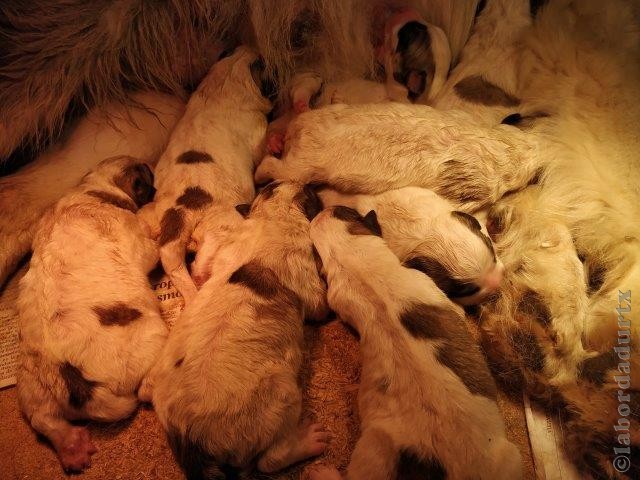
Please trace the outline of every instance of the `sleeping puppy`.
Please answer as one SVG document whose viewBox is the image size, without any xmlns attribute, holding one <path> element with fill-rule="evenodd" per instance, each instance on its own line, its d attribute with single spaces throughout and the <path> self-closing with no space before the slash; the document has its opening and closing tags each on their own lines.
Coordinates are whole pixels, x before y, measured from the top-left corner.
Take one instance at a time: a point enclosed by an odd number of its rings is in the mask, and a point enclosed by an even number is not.
<svg viewBox="0 0 640 480">
<path fill-rule="evenodd" d="M 255 179 L 259 184 L 271 179 L 284 179 L 310 183 L 326 184 L 346 193 L 377 193 L 406 186 L 418 186 L 432 189 L 437 193 L 458 204 L 462 211 L 472 212 L 491 205 L 505 193 L 525 187 L 536 175 L 543 165 L 542 141 L 515 128 L 502 125 L 491 128 L 479 125 L 466 113 L 459 111 L 438 111 L 426 106 L 389 103 L 352 106 L 336 105 L 304 113 L 293 120 L 287 129 L 284 152 L 281 160 L 268 155 L 256 170 Z"/>
<path fill-rule="evenodd" d="M 323 319 L 327 312 L 325 285 L 318 274 L 309 233 L 309 221 L 320 209 L 319 199 L 311 189 L 295 183 L 271 183 L 260 192 L 247 215 L 214 257 L 211 276 L 185 310 L 171 334 L 161 358 L 151 376 L 153 404 L 179 462 L 189 478 L 212 478 L 252 468 L 255 462 L 261 472 L 273 472 L 308 457 L 320 454 L 326 446 L 327 435 L 318 424 L 301 424 L 301 393 L 298 380 L 302 357 L 303 323 L 304 318 Z"/>
<path fill-rule="evenodd" d="M 156 299 L 148 283 L 147 274 L 158 262 L 158 250 L 155 242 L 148 237 L 134 212 L 153 198 L 153 175 L 147 166 L 130 157 L 117 157 L 102 161 L 77 187 L 62 198 L 42 219 L 35 237 L 34 250 L 29 269 L 21 281 L 19 299 L 20 360 L 18 374 L 18 398 L 22 411 L 34 429 L 49 438 L 65 471 L 81 471 L 90 465 L 90 457 L 96 450 L 85 427 L 73 426 L 70 421 L 82 419 L 109 421 L 122 419 L 133 412 L 137 404 L 136 390 L 161 351 L 168 331 L 160 316 Z"/>
<path fill-rule="evenodd" d="M 361 433 L 347 470 L 349 480 L 402 480 L 410 478 L 443 478 L 516 479 L 522 477 L 519 451 L 506 438 L 502 419 L 496 403 L 496 386 L 481 352 L 464 326 L 464 312 L 444 295 L 430 279 L 412 269 L 405 268 L 365 219 L 356 214 L 346 219 L 340 212 L 340 206 L 322 211 L 312 222 L 311 236 L 322 261 L 328 284 L 328 301 L 331 308 L 359 332 L 362 366 L 359 402 Z M 315 474 L 317 479 L 330 478 L 331 473 L 326 471 Z"/>
<path fill-rule="evenodd" d="M 267 153 L 280 156 L 284 147 L 284 138 L 288 125 L 295 116 L 311 109 L 334 104 L 344 104 L 353 105 L 373 103 L 383 103 L 393 101 L 404 103 L 409 103 L 409 91 L 401 85 L 396 83 L 390 89 L 388 84 L 359 78 L 353 78 L 341 81 L 325 82 L 318 74 L 311 72 L 305 72 L 295 76 L 291 82 L 289 104 L 282 106 L 283 113 L 279 115 L 277 119 L 269 124 L 267 136 Z"/>
<path fill-rule="evenodd" d="M 332 190 L 323 190 L 319 194 L 325 207 L 343 205 L 354 209 L 378 229 L 390 248 L 405 266 L 417 269 L 428 275 L 449 298 L 462 305 L 478 304 L 498 289 L 502 278 L 503 266 L 496 256 L 490 238 L 481 231 L 481 225 L 473 216 L 457 210 L 450 202 L 431 191 L 417 187 L 406 187 L 376 195 L 345 195 Z M 335 212 L 341 212 L 345 220 L 354 216 L 348 209 L 337 208 Z"/>
<path fill-rule="evenodd" d="M 232 209 L 237 204 L 250 203 L 254 197 L 253 171 L 255 161 L 261 156 L 267 124 L 266 115 L 271 109 L 271 104 L 261 90 L 264 65 L 256 52 L 240 46 L 234 53 L 215 64 L 189 101 L 185 115 L 178 123 L 170 139 L 168 147 L 160 159 L 156 171 L 157 198 L 154 205 L 145 210 L 145 216 L 158 236 L 163 267 L 185 299 L 185 303 L 191 302 L 196 292 L 196 288 L 187 270 L 185 262 L 186 247 L 199 220 L 212 205 L 225 205 Z"/>
</svg>

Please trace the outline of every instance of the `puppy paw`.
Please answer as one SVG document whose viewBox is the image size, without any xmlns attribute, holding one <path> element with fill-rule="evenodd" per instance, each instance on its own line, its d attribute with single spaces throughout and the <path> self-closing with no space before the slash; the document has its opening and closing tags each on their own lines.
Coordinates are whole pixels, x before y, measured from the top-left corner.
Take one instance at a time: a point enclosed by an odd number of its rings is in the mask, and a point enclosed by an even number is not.
<svg viewBox="0 0 640 480">
<path fill-rule="evenodd" d="M 91 465 L 91 455 L 97 452 L 97 449 L 91 441 L 89 430 L 85 427 L 72 427 L 59 445 L 56 446 L 57 453 L 63 468 L 66 472 L 82 472 Z"/>
<path fill-rule="evenodd" d="M 254 179 L 257 184 L 260 185 L 268 183 L 269 181 L 278 179 L 278 175 L 280 171 L 282 161 L 272 156 L 265 157 L 256 170 Z"/>
<path fill-rule="evenodd" d="M 329 438 L 329 433 L 320 423 L 315 423 L 307 426 L 308 427 L 303 427 L 299 446 L 300 450 L 300 454 L 302 458 L 317 456 L 324 452 L 328 444 Z"/>
</svg>

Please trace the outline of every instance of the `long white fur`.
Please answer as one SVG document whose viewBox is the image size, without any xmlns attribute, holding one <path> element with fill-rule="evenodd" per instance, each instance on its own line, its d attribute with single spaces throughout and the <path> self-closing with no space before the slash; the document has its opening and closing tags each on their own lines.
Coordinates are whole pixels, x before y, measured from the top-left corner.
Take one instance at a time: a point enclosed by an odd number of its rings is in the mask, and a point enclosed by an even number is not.
<svg viewBox="0 0 640 480">
<path fill-rule="evenodd" d="M 472 394 L 458 376 L 441 363 L 438 352 L 439 338 L 416 338 L 401 324 L 400 317 L 406 308 L 419 303 L 435 317 L 424 319 L 426 323 L 442 321 L 443 311 L 450 321 L 445 328 L 467 335 L 462 310 L 448 300 L 429 278 L 411 269 L 404 268 L 382 239 L 373 235 L 350 235 L 344 222 L 332 216 L 332 209 L 326 209 L 312 221 L 311 235 L 322 261 L 327 277 L 329 306 L 359 332 L 362 364 L 358 402 L 362 433 L 357 443 L 347 470 L 347 479 L 387 480 L 396 478 L 398 458 L 402 452 L 408 452 L 426 463 L 438 463 L 446 470 L 447 478 L 521 479 L 520 455 L 517 449 L 505 436 L 504 426 L 496 402 L 487 396 Z M 477 346 L 470 341 L 470 348 L 476 349 L 478 358 L 482 358 Z M 485 364 L 485 375 L 493 382 Z"/>
<path fill-rule="evenodd" d="M 52 148 L 30 164 L 14 174 L 0 179 L 0 209 L 3 213 L 0 217 L 0 243 L 4 246 L 0 250 L 0 286 L 4 283 L 22 257 L 29 252 L 37 223 L 46 210 L 58 200 L 70 189 L 76 186 L 85 174 L 105 158 L 120 155 L 129 155 L 154 164 L 162 151 L 173 127 L 184 110 L 183 102 L 176 97 L 155 93 L 143 92 L 133 96 L 138 103 L 138 107 L 112 103 L 103 110 L 93 110 L 82 120 L 63 143 Z"/>
<path fill-rule="evenodd" d="M 110 194 L 135 208 L 135 204 L 114 182 L 113 178 L 140 161 L 127 157 L 117 157 L 102 162 L 83 180 L 82 184 L 64 196 L 41 220 L 34 241 L 34 250 L 29 269 L 21 281 L 19 298 L 20 360 L 18 371 L 18 397 L 21 409 L 33 428 L 51 441 L 65 470 L 80 471 L 91 464 L 90 455 L 96 451 L 85 427 L 72 426 L 68 420 L 87 419 L 105 421 L 115 421 L 130 415 L 137 406 L 136 391 L 162 349 L 168 330 L 160 316 L 158 304 L 146 276 L 158 262 L 158 249 L 133 212 L 87 194 L 90 190 Z M 66 362 L 79 370 L 86 381 L 96 382 L 88 400 L 82 405 L 73 405 L 72 394 L 61 369 Z M 137 311 L 139 316 L 126 325 L 102 325 L 94 308 L 109 308 L 120 303 Z"/>
<path fill-rule="evenodd" d="M 271 108 L 270 102 L 262 96 L 250 69 L 251 64 L 258 59 L 258 53 L 246 47 L 239 47 L 234 53 L 215 64 L 190 99 L 185 114 L 178 123 L 158 164 L 156 171 L 156 186 L 158 191 L 153 206 L 145 210 L 149 221 L 160 236 L 162 265 L 188 304 L 195 297 L 196 287 L 187 270 L 185 262 L 185 251 L 195 227 L 210 206 L 226 206 L 232 209 L 238 204 L 251 203 L 255 194 L 253 179 L 254 164 L 261 154 L 267 125 L 266 114 Z M 170 208 L 182 215 L 184 224 L 178 236 L 163 242 L 163 224 Z M 177 203 L 180 197 L 194 186 L 209 196 L 209 202 L 195 209 Z M 190 151 L 210 155 L 211 162 L 186 164 L 179 162 L 180 155 Z"/>
</svg>

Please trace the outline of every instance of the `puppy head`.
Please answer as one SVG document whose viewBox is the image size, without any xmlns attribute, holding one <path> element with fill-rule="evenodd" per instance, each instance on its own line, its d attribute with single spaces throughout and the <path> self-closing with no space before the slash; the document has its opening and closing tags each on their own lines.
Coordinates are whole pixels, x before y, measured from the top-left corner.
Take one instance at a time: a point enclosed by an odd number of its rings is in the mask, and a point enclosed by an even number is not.
<svg viewBox="0 0 640 480">
<path fill-rule="evenodd" d="M 232 54 L 221 59 L 213 66 L 209 74 L 197 89 L 203 93 L 212 90 L 217 90 L 219 98 L 226 99 L 237 103 L 239 107 L 247 106 L 251 107 L 255 106 L 265 113 L 269 112 L 272 108 L 272 101 L 277 95 L 276 85 L 268 74 L 263 58 L 254 50 L 246 46 L 239 46 Z"/>
<path fill-rule="evenodd" d="M 449 298 L 463 305 L 470 305 L 479 303 L 497 290 L 501 282 L 504 268 L 501 262 L 496 257 L 491 240 L 482 232 L 480 223 L 471 215 L 457 211 L 443 213 L 433 220 L 428 239 L 416 247 L 404 261 L 405 266 L 419 270 L 428 275 Z"/>
<path fill-rule="evenodd" d="M 153 200 L 156 191 L 153 185 L 154 180 L 154 176 L 149 166 L 139 160 L 132 157 L 124 156 L 119 156 L 104 160 L 98 165 L 94 171 L 85 177 L 85 183 L 106 183 L 119 189 L 135 202 L 136 206 L 139 208 Z"/>
<path fill-rule="evenodd" d="M 275 181 L 268 184 L 259 192 L 248 213 L 247 217 L 264 216 L 290 216 L 302 220 L 311 221 L 322 209 L 322 204 L 318 196 L 313 187 L 296 182 L 283 182 Z"/>
<path fill-rule="evenodd" d="M 334 206 L 324 210 L 315 217 L 311 224 L 311 237 L 315 247 L 322 261 L 326 273 L 330 273 L 333 267 L 333 260 L 339 261 L 346 256 L 352 256 L 355 252 L 355 247 L 359 241 L 366 238 L 379 240 L 381 247 L 384 243 L 381 238 L 382 231 L 377 219 L 376 213 L 372 210 L 363 216 L 352 208 L 344 206 Z"/>
</svg>

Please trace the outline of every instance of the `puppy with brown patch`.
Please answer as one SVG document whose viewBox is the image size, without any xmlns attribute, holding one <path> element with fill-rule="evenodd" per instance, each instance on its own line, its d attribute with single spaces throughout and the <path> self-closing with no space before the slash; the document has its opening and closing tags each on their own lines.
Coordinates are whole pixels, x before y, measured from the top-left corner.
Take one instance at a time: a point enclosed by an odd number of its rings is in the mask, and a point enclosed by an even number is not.
<svg viewBox="0 0 640 480">
<path fill-rule="evenodd" d="M 460 304 L 469 305 L 479 303 L 496 291 L 500 284 L 504 267 L 496 256 L 491 240 L 482 230 L 480 224 L 475 217 L 457 210 L 453 204 L 430 190 L 414 187 L 407 187 L 375 195 L 345 195 L 333 190 L 325 189 L 319 193 L 325 207 L 342 205 L 353 208 L 376 228 L 375 223 L 379 224 L 378 229 L 390 248 L 405 266 L 417 269 L 428 275 L 448 297 Z M 335 212 L 349 219 L 353 214 L 347 209 L 337 208 Z"/>
<path fill-rule="evenodd" d="M 520 455 L 516 447 L 507 440 L 502 419 L 496 403 L 496 386 L 481 352 L 464 326 L 464 312 L 444 295 L 431 280 L 413 269 L 405 268 L 365 219 L 354 212 L 346 219 L 338 206 L 322 211 L 312 222 L 311 236 L 321 258 L 327 278 L 329 306 L 345 321 L 354 327 L 360 335 L 362 367 L 359 401 L 361 433 L 347 470 L 349 480 L 403 480 L 409 478 L 445 478 L 516 479 L 522 477 Z M 325 470 L 314 474 L 319 480 L 337 474 Z"/>
<path fill-rule="evenodd" d="M 20 283 L 19 300 L 20 358 L 17 389 L 21 410 L 34 429 L 49 438 L 65 471 L 82 471 L 91 464 L 90 457 L 96 450 L 85 427 L 73 426 L 70 421 L 84 419 L 103 421 L 115 421 L 130 415 L 137 406 L 136 390 L 159 354 L 166 338 L 167 329 L 160 316 L 155 296 L 148 283 L 147 275 L 159 261 L 157 244 L 150 239 L 135 214 L 138 208 L 150 201 L 154 193 L 152 173 L 146 165 L 130 157 L 116 157 L 102 162 L 85 177 L 81 185 L 66 195 L 41 220 L 34 242 L 34 250 L 29 269 Z"/>
<path fill-rule="evenodd" d="M 416 186 L 433 189 L 437 193 L 459 204 L 461 210 L 471 212 L 491 205 L 506 192 L 524 188 L 546 163 L 547 157 L 542 155 L 547 146 L 542 140 L 505 125 L 490 128 L 481 125 L 464 112 L 453 110 L 444 112 L 420 105 L 407 105 L 392 102 L 387 104 L 350 105 L 333 105 L 299 115 L 289 125 L 285 139 L 285 148 L 281 159 L 268 155 L 257 168 L 255 176 L 257 183 L 263 183 L 270 179 L 296 180 L 301 182 L 326 184 L 346 193 L 380 193 L 394 188 Z"/>
<path fill-rule="evenodd" d="M 260 192 L 247 215 L 216 254 L 212 266 L 212 275 L 185 310 L 171 334 L 161 358 L 151 376 L 153 404 L 178 460 L 189 478 L 216 478 L 256 466 L 261 472 L 273 472 L 308 457 L 320 454 L 326 446 L 327 435 L 319 425 L 301 423 L 301 391 L 297 381 L 302 359 L 303 323 L 304 318 L 323 319 L 327 314 L 326 287 L 318 273 L 309 232 L 309 220 L 321 209 L 318 197 L 309 187 L 293 183 L 271 183 Z"/>
<path fill-rule="evenodd" d="M 267 92 L 262 78 L 264 66 L 257 53 L 245 47 L 239 47 L 234 53 L 215 64 L 189 100 L 184 117 L 179 121 L 159 162 L 156 171 L 156 186 L 158 190 L 156 201 L 145 213 L 158 238 L 163 267 L 185 299 L 186 304 L 195 296 L 196 288 L 185 265 L 185 252 L 195 226 L 212 205 L 234 208 L 236 204 L 251 203 L 255 194 L 253 180 L 254 162 L 261 156 L 267 124 L 266 115 L 271 109 L 271 102 L 262 95 Z"/>
</svg>

